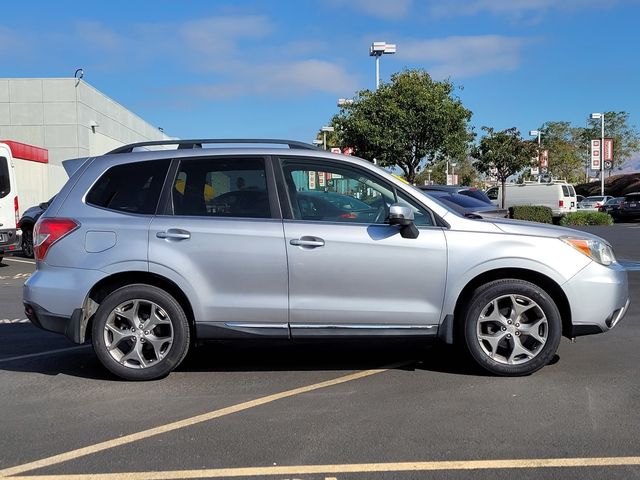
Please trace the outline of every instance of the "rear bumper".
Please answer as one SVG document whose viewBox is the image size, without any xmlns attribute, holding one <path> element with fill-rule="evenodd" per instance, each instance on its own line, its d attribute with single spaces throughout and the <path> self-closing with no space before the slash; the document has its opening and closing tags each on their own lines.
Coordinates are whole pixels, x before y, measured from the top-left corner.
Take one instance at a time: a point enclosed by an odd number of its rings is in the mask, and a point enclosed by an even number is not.
<svg viewBox="0 0 640 480">
<path fill-rule="evenodd" d="M 606 332 L 614 327 L 622 320 L 628 309 L 630 300 L 628 290 L 627 271 L 620 265 L 615 263 L 608 267 L 592 262 L 562 286 L 568 298 L 572 313 L 572 328 L 569 334 L 573 337 Z"/>
<path fill-rule="evenodd" d="M 11 250 L 15 250 L 19 246 L 21 242 L 21 233 L 22 233 L 20 229 L 0 229 L 0 252 Z"/>
<path fill-rule="evenodd" d="M 70 317 L 53 314 L 35 303 L 28 303 L 24 302 L 25 314 L 32 324 L 39 328 L 56 333 L 63 334 L 70 340 L 76 343 L 84 343 L 84 335 L 81 336 L 80 322 L 82 318 L 82 309 L 76 309 Z"/>
</svg>

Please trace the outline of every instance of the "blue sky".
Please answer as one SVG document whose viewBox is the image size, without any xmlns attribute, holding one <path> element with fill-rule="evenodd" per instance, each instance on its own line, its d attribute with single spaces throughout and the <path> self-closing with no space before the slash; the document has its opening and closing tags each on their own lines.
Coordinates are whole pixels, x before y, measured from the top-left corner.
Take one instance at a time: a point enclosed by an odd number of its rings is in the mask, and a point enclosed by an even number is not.
<svg viewBox="0 0 640 480">
<path fill-rule="evenodd" d="M 85 72 L 85 80 L 169 134 L 182 137 L 281 137 L 312 141 L 318 128 L 337 112 L 336 99 L 353 96 L 358 89 L 375 87 L 374 62 L 367 50 L 374 39 L 398 44 L 398 54 L 381 58 L 381 79 L 406 67 L 422 67 L 439 79 L 447 77 L 461 87 L 456 93 L 474 113 L 472 122 L 478 130 L 483 124 L 500 129 L 515 126 L 525 133 L 549 120 L 566 120 L 582 126 L 591 111 L 624 110 L 631 113 L 632 124 L 640 124 L 639 1 L 605 0 L 374 0 L 134 1 L 83 2 L 35 1 L 5 3 L 0 34 L 1 77 L 69 77 L 81 66 Z"/>
</svg>

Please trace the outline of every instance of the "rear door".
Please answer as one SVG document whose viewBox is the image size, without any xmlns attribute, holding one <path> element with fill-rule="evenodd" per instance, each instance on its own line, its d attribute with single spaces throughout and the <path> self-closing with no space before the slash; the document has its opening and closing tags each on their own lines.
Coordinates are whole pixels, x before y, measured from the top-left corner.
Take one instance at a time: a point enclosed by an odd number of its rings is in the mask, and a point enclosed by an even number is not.
<svg viewBox="0 0 640 480">
<path fill-rule="evenodd" d="M 560 204 L 560 213 L 564 214 L 577 211 L 577 202 L 575 189 L 572 185 L 562 184 L 561 187 L 562 196 L 561 200 L 562 204 Z"/>
<path fill-rule="evenodd" d="M 287 312 L 287 264 L 282 221 L 275 193 L 272 170 L 266 158 L 255 156 L 221 157 L 212 156 L 207 158 L 182 159 L 177 163 L 167 185 L 166 207 L 163 212 L 152 220 L 149 232 L 149 270 L 172 279 L 186 291 L 193 306 L 200 336 L 221 336 L 235 330 L 288 337 Z"/>
<path fill-rule="evenodd" d="M 0 144 L 0 250 L 7 245 L 14 244 L 16 240 L 16 225 L 18 218 L 18 200 L 12 163 L 11 162 L 11 154 L 6 146 Z"/>
</svg>

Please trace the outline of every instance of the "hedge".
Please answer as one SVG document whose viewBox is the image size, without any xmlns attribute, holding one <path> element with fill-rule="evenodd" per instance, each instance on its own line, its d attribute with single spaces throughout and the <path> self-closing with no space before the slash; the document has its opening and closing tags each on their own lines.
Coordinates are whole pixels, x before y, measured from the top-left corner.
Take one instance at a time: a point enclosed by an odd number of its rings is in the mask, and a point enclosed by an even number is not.
<svg viewBox="0 0 640 480">
<path fill-rule="evenodd" d="M 604 212 L 588 211 L 580 211 L 566 214 L 560 221 L 560 225 L 565 226 L 576 226 L 599 225 L 611 225 L 614 223 L 612 217 L 608 214 Z"/>
<path fill-rule="evenodd" d="M 553 221 L 552 212 L 551 208 L 544 206 L 535 206 L 523 205 L 521 206 L 514 206 L 509 208 L 510 213 L 510 217 L 514 219 L 532 221 L 542 223 L 547 223 L 551 224 Z"/>
</svg>

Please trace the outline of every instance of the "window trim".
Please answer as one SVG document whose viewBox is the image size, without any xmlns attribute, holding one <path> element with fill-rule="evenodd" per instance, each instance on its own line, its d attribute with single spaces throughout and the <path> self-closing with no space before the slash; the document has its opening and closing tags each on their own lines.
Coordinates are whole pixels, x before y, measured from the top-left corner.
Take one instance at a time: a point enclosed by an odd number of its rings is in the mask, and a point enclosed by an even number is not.
<svg viewBox="0 0 640 480">
<path fill-rule="evenodd" d="M 161 195 L 161 208 L 158 209 L 156 216 L 168 216 L 180 218 L 225 219 L 236 219 L 248 221 L 261 220 L 283 219 L 279 201 L 278 200 L 276 184 L 272 161 L 269 155 L 251 154 L 219 155 L 210 154 L 201 156 L 187 157 L 174 157 L 165 181 Z M 173 206 L 173 187 L 182 162 L 198 161 L 207 160 L 211 161 L 235 159 L 236 160 L 249 158 L 260 159 L 264 162 L 266 185 L 271 217 L 244 217 L 220 216 L 176 215 Z"/>
<path fill-rule="evenodd" d="M 279 177 L 279 181 L 283 187 L 279 194 L 280 200 L 284 207 L 284 220 L 317 224 L 321 223 L 335 225 L 367 226 L 372 225 L 389 225 L 384 223 L 350 222 L 339 222 L 297 219 L 293 215 L 293 210 L 284 172 L 284 161 L 290 161 L 306 169 L 309 165 L 328 166 L 353 171 L 357 173 L 365 172 L 366 176 L 370 177 L 383 185 L 394 193 L 395 201 L 398 201 L 398 191 L 429 213 L 432 221 L 432 225 L 415 226 L 420 229 L 425 228 L 448 228 L 448 224 L 443 220 L 430 208 L 405 189 L 401 189 L 374 171 L 361 167 L 361 166 L 322 157 L 302 157 L 288 154 L 280 156 L 274 157 L 274 164 L 276 168 L 276 176 Z"/>
</svg>

